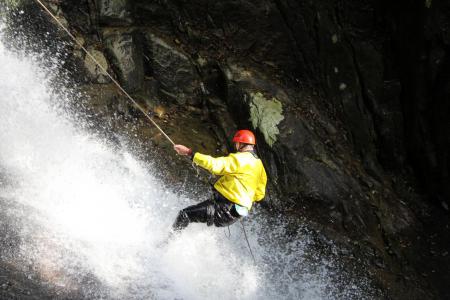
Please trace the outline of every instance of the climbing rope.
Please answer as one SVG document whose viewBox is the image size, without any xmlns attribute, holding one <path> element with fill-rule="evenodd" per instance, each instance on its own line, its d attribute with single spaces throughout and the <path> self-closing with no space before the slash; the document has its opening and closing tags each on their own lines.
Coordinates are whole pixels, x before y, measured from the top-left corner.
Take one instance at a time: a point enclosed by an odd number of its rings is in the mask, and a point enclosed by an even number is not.
<svg viewBox="0 0 450 300">
<path fill-rule="evenodd" d="M 245 227 L 242 220 L 240 220 L 240 224 L 241 223 L 244 234 L 245 239 L 247 243 L 248 248 L 253 259 L 255 266 L 256 264 L 256 260 L 251 247 L 249 242 L 245 228 Z"/>
<path fill-rule="evenodd" d="M 118 81 L 113 78 L 113 77 L 98 61 L 76 38 L 61 22 L 47 7 L 46 5 L 41 2 L 41 0 L 35 0 L 56 22 L 69 36 L 86 54 L 111 80 L 119 89 L 146 117 L 161 133 L 172 145 L 176 145 L 173 141 L 164 131 L 148 114 L 141 105 L 138 104 L 128 92 L 126 92 L 124 88 L 120 85 Z"/>
<path fill-rule="evenodd" d="M 228 230 L 228 235 L 226 234 L 226 230 L 224 233 L 226 238 L 230 239 L 231 237 L 231 233 L 230 226 L 227 226 Z"/>
</svg>

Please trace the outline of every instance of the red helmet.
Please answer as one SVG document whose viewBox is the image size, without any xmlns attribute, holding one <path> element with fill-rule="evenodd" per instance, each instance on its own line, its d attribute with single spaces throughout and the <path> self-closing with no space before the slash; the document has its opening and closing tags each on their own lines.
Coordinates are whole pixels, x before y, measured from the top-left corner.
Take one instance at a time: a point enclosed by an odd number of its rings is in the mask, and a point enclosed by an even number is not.
<svg viewBox="0 0 450 300">
<path fill-rule="evenodd" d="M 233 143 L 239 142 L 242 143 L 255 145 L 256 144 L 256 140 L 254 135 L 251 131 L 247 130 L 241 130 L 237 131 L 233 138 Z"/>
</svg>

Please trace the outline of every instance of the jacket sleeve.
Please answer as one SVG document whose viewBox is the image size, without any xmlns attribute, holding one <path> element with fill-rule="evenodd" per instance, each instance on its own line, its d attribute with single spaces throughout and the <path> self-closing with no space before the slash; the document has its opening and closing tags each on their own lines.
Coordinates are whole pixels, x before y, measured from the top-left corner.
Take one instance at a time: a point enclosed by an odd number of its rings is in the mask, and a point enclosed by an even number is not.
<svg viewBox="0 0 450 300">
<path fill-rule="evenodd" d="M 257 186 L 255 193 L 255 199 L 256 201 L 260 201 L 264 199 L 266 191 L 267 177 L 264 167 L 261 171 L 261 176 L 260 181 Z"/>
<path fill-rule="evenodd" d="M 226 157 L 220 157 L 216 158 L 206 155 L 199 153 L 195 153 L 193 160 L 195 164 L 207 170 L 211 173 L 215 175 L 223 175 L 227 174 L 234 173 L 236 168 L 236 163 L 234 158 L 230 155 Z"/>
</svg>

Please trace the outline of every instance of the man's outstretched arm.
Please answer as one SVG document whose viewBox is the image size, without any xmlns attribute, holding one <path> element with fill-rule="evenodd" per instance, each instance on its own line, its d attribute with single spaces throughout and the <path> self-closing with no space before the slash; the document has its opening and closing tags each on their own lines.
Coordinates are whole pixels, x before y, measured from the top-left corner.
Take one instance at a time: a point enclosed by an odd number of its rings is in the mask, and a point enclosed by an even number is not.
<svg viewBox="0 0 450 300">
<path fill-rule="evenodd" d="M 176 152 L 181 155 L 187 155 L 192 156 L 194 163 L 207 170 L 211 173 L 215 175 L 223 175 L 233 173 L 236 167 L 236 165 L 233 158 L 228 156 L 226 157 L 221 157 L 215 158 L 211 156 L 199 153 L 198 152 L 194 154 L 191 149 L 183 145 L 173 145 Z"/>
</svg>

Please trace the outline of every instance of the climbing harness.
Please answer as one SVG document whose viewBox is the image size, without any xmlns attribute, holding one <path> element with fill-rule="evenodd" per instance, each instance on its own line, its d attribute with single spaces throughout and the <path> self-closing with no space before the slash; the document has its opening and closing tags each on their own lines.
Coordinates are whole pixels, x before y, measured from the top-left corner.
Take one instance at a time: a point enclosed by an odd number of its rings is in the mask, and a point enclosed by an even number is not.
<svg viewBox="0 0 450 300">
<path fill-rule="evenodd" d="M 86 54 L 111 80 L 119 89 L 146 117 L 161 133 L 172 145 L 176 145 L 173 141 L 164 131 L 149 115 L 142 106 L 138 104 L 136 100 L 135 101 L 128 92 L 126 92 L 124 88 L 120 85 L 118 81 L 113 78 L 113 77 L 98 61 L 76 38 L 61 22 L 47 7 L 46 5 L 41 2 L 41 0 L 34 0 L 57 22 L 57 23 L 69 36 Z"/>
</svg>

